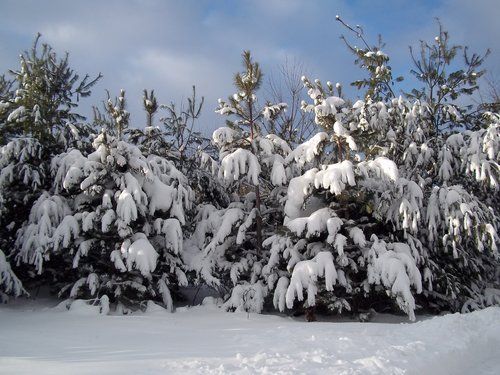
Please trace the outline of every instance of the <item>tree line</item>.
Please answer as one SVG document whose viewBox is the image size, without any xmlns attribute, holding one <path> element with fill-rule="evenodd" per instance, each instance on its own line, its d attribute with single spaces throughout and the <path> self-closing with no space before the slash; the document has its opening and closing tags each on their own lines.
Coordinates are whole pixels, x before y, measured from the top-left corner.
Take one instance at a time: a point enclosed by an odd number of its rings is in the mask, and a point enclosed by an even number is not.
<svg viewBox="0 0 500 375">
<path fill-rule="evenodd" d="M 31 49 L 21 54 L 19 67 L 0 77 L 0 298 L 34 294 L 39 287 L 47 287 L 64 300 L 68 309 L 76 299 L 101 307 L 102 314 L 114 310 L 122 313 L 149 308 L 154 302 L 173 312 L 184 287 L 206 285 L 218 292 L 221 307 L 229 311 L 307 311 L 307 319 L 314 319 L 314 312 L 349 314 L 370 311 L 402 311 L 414 320 L 416 311 L 469 311 L 500 303 L 498 250 L 500 151 L 500 120 L 498 99 L 471 105 L 485 71 L 481 67 L 487 55 L 472 54 L 467 47 L 452 44 L 441 23 L 435 39 L 409 51 L 413 64 L 410 71 L 419 85 L 401 96 L 395 93 L 403 77 L 393 77 L 389 56 L 383 52 L 384 44 L 371 45 L 360 26 L 353 27 L 337 16 L 348 34 L 341 37 L 365 75 L 351 84 L 359 89 L 361 99 L 346 98 L 342 85 L 302 77 L 300 65 L 284 66 L 281 80 L 270 80 L 268 95 L 262 98 L 263 72 L 248 50 L 242 53 L 242 70 L 234 75 L 234 94 L 213 104 L 226 123 L 209 137 L 196 129 L 206 103 L 195 90 L 183 105 L 160 105 L 153 90 L 142 92 L 146 123 L 143 128 L 131 124 L 124 89 L 115 98 L 108 92 L 102 107 L 95 106 L 91 122 L 77 113 L 79 96 L 87 97 L 100 77 L 81 76 L 70 67 L 68 54 L 61 58 L 37 36 Z M 353 46 L 352 37 L 361 41 L 362 47 Z"/>
</svg>

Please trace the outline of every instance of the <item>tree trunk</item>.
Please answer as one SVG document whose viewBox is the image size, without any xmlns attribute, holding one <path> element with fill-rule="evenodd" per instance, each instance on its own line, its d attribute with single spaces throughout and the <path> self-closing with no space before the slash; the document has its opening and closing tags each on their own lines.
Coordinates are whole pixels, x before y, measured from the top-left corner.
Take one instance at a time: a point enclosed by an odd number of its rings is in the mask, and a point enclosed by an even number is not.
<svg viewBox="0 0 500 375">
<path fill-rule="evenodd" d="M 261 209 L 261 205 L 260 190 L 258 184 L 255 188 L 256 200 L 257 215 L 256 216 L 256 236 L 257 248 L 257 252 L 260 256 L 260 254 L 262 250 L 262 222 Z"/>
<path fill-rule="evenodd" d="M 256 223 L 256 246 L 257 254 L 261 255 L 262 247 L 262 226 L 261 205 L 261 201 L 259 185 L 255 185 L 256 202 L 255 207 L 257 208 Z M 254 139 L 254 129 L 253 108 L 253 104 L 250 98 L 248 102 L 249 110 L 249 114 L 250 136 L 252 143 Z"/>
</svg>

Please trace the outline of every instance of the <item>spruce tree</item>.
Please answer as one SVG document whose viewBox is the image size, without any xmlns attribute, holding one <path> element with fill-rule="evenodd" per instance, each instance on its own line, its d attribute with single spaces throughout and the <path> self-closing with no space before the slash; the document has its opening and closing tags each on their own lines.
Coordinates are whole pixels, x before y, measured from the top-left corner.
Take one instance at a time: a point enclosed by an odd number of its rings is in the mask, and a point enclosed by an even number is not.
<svg viewBox="0 0 500 375">
<path fill-rule="evenodd" d="M 303 108 L 315 114 L 316 122 L 323 130 L 292 151 L 285 161 L 290 168 L 297 170 L 299 175 L 289 181 L 284 210 L 285 216 L 282 229 L 265 242 L 272 252 L 263 273 L 268 275 L 268 283 L 274 291 L 273 304 L 280 310 L 294 307 L 294 300 L 304 301 L 303 289 L 307 289 L 307 299 L 302 306 L 310 311 L 315 307 L 335 312 L 368 310 L 376 302 L 379 309 L 391 305 L 390 299 L 413 320 L 416 306 L 414 294 L 422 291 L 422 279 L 418 266 L 422 260 L 421 245 L 414 235 L 422 198 L 419 186 L 401 177 L 395 163 L 383 155 L 370 155 L 366 151 L 362 135 L 377 131 L 378 122 L 368 123 L 357 121 L 362 107 L 359 102 L 353 105 L 336 95 L 332 84 L 323 85 L 319 80 L 313 83 L 304 77 L 303 81 L 312 100 L 311 104 L 304 103 Z"/>
<path fill-rule="evenodd" d="M 114 303 L 117 309 L 123 312 L 130 308 L 145 307 L 148 300 L 156 300 L 172 311 L 174 294 L 179 286 L 187 284 L 186 269 L 181 259 L 183 238 L 182 228 L 186 223 L 186 213 L 191 207 L 193 195 L 186 178 L 171 161 L 153 154 L 145 155 L 135 146 L 121 139 L 126 123 L 123 118 L 125 100 L 123 91 L 117 102 L 122 104 L 108 106 L 115 130 L 110 135 L 105 128 L 93 142 L 94 151 L 86 157 L 76 148 L 54 158 L 52 164 L 54 187 L 53 194 L 45 193 L 37 200 L 32 208 L 29 220 L 18 234 L 17 243 L 18 252 L 17 257 L 21 262 L 33 264 L 38 273 L 43 273 L 46 262 L 59 258 L 58 278 L 51 284 L 59 289 L 59 295 L 72 299 L 85 298 L 91 303 L 100 304 L 103 312 L 109 312 L 109 303 Z"/>
</svg>

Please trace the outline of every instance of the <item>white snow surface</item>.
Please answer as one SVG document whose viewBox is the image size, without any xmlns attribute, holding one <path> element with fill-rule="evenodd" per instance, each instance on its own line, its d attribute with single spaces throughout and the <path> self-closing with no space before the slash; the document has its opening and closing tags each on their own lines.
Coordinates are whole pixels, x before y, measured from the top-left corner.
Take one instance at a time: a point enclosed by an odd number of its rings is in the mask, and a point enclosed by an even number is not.
<svg viewBox="0 0 500 375">
<path fill-rule="evenodd" d="M 378 314 L 371 323 L 360 323 L 347 319 L 326 321 L 319 316 L 319 322 L 307 323 L 301 318 L 241 313 L 227 313 L 208 302 L 202 306 L 190 308 L 178 308 L 174 314 L 154 312 L 133 314 L 128 316 L 100 315 L 99 308 L 71 309 L 43 307 L 41 302 L 17 301 L 0 307 L 0 373 L 5 374 L 250 374 L 465 374 L 498 374 L 500 369 L 500 307 L 494 307 L 464 315 L 456 314 L 430 318 L 421 318 L 415 323 L 406 323 L 406 318 Z"/>
</svg>

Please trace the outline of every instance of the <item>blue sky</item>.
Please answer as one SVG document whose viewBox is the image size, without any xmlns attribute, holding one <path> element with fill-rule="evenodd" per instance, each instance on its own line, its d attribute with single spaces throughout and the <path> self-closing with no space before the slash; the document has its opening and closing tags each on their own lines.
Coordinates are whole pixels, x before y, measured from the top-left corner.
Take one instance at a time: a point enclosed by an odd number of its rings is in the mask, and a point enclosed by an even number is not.
<svg viewBox="0 0 500 375">
<path fill-rule="evenodd" d="M 0 73 L 18 67 L 18 54 L 30 46 L 36 32 L 43 33 L 43 41 L 49 42 L 60 53 L 69 52 L 72 66 L 81 74 L 102 72 L 104 77 L 94 89 L 92 97 L 82 101 L 80 111 L 87 115 L 91 106 L 105 98 L 105 88 L 116 94 L 122 88 L 126 89 L 134 127 L 143 127 L 144 116 L 141 110 L 141 95 L 144 88 L 155 89 L 161 103 L 178 102 L 190 94 L 191 86 L 196 83 L 198 92 L 207 99 L 200 124 L 207 133 L 225 122 L 213 113 L 217 99 L 232 94 L 232 76 L 240 67 L 240 54 L 245 49 L 250 49 L 268 77 L 276 73 L 278 67 L 287 59 L 300 61 L 305 67 L 309 77 L 341 82 L 345 86 L 363 73 L 353 65 L 353 58 L 338 37 L 345 30 L 334 20 L 337 13 L 350 23 L 363 25 L 369 39 L 375 41 L 380 32 L 387 44 L 385 51 L 391 56 L 393 72 L 408 76 L 410 60 L 407 46 L 417 44 L 420 39 L 431 40 L 438 30 L 434 18 L 438 16 L 449 31 L 453 42 L 470 45 L 474 51 L 482 52 L 488 47 L 493 50 L 485 66 L 496 76 L 500 76 L 500 7 L 497 0 L 387 1 L 347 0 L 316 1 L 312 0 L 253 0 L 231 1 L 185 0 L 181 1 L 141 0 L 120 1 L 116 0 L 53 1 L 1 0 L 0 5 Z M 349 94 L 354 97 L 357 93 L 351 89 Z"/>
</svg>

